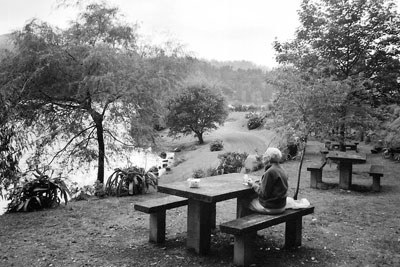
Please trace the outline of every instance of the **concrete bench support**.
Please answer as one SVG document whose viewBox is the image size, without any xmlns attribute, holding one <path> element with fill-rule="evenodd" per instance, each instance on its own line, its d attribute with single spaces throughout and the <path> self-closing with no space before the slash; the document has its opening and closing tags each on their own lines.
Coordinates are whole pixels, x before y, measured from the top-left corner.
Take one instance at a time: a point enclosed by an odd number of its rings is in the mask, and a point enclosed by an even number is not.
<svg viewBox="0 0 400 267">
<path fill-rule="evenodd" d="M 326 164 L 326 161 L 320 164 L 313 165 L 307 168 L 307 171 L 310 171 L 310 188 L 318 188 L 318 185 L 322 183 L 322 172 L 323 168 Z"/>
<path fill-rule="evenodd" d="M 142 212 L 150 214 L 149 228 L 149 241 L 156 243 L 162 243 L 165 241 L 166 223 L 166 210 L 183 206 L 187 205 L 188 201 L 186 198 L 179 197 L 175 196 L 170 196 L 166 197 L 154 199 L 138 203 L 134 205 L 134 209 Z"/>
<path fill-rule="evenodd" d="M 285 247 L 287 248 L 300 246 L 302 237 L 302 217 L 314 212 L 314 207 L 307 208 L 294 210 L 287 210 L 283 213 L 278 215 L 273 215 L 253 214 L 228 222 L 221 224 L 220 227 L 221 232 L 235 235 L 234 252 L 233 260 L 235 265 L 240 266 L 250 266 L 253 262 L 253 254 L 255 250 L 253 247 L 257 231 L 282 223 L 286 223 L 285 234 Z"/>
<path fill-rule="evenodd" d="M 373 177 L 372 190 L 376 192 L 379 192 L 381 189 L 380 181 L 383 176 L 383 166 L 379 165 L 371 165 L 370 172 L 369 170 L 369 175 Z"/>
</svg>

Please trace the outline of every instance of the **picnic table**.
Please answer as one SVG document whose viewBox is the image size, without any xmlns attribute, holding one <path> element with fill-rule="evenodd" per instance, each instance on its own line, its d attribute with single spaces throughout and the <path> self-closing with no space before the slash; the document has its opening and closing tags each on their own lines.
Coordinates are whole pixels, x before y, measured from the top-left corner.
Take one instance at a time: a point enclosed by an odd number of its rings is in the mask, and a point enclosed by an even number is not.
<svg viewBox="0 0 400 267">
<path fill-rule="evenodd" d="M 327 158 L 332 160 L 339 161 L 339 188 L 342 189 L 348 190 L 351 188 L 352 180 L 352 170 L 353 164 L 358 163 L 365 163 L 366 161 L 366 155 L 354 154 L 347 153 L 345 152 L 336 151 L 332 151 L 327 154 Z"/>
<path fill-rule="evenodd" d="M 210 247 L 211 230 L 215 225 L 215 214 L 216 202 L 237 198 L 237 219 L 249 214 L 248 205 L 252 198 L 254 191 L 243 183 L 243 174 L 236 173 L 204 178 L 201 179 L 199 188 L 190 188 L 186 181 L 182 181 L 159 185 L 157 191 L 168 194 L 183 197 L 188 199 L 187 232 L 187 247 L 194 250 L 197 254 L 208 254 Z"/>
<path fill-rule="evenodd" d="M 345 148 L 349 150 L 353 150 L 357 151 L 357 147 L 359 143 L 357 142 L 349 142 L 351 143 L 346 143 L 344 144 Z M 338 142 L 334 142 L 330 144 L 330 147 L 333 149 L 339 149 L 340 147 L 340 143 Z"/>
</svg>

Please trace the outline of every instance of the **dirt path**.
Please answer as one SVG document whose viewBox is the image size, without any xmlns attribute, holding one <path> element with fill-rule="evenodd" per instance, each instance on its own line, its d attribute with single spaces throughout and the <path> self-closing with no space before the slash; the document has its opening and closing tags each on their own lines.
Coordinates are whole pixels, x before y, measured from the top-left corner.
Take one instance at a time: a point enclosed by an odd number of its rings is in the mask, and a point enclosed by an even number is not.
<svg viewBox="0 0 400 267">
<path fill-rule="evenodd" d="M 177 166 L 172 168 L 172 172 L 163 176 L 160 180 L 160 183 L 166 183 L 174 181 L 184 180 L 190 177 L 195 169 L 204 169 L 217 166 L 219 162 L 218 158 L 218 154 L 231 151 L 240 152 L 245 152 L 249 154 L 262 154 L 266 149 L 268 145 L 273 138 L 273 132 L 266 130 L 255 130 L 249 131 L 246 126 L 245 113 L 232 113 L 225 124 L 215 131 L 205 136 L 205 144 L 201 146 L 197 146 L 197 149 L 192 151 L 186 151 L 175 154 L 179 158 L 183 158 L 186 160 Z M 223 140 L 224 150 L 217 152 L 211 152 L 209 149 L 209 143 L 217 139 Z M 174 145 L 185 144 L 194 142 L 193 137 L 183 137 L 182 139 L 174 141 L 170 139 L 168 141 L 173 143 Z"/>
</svg>

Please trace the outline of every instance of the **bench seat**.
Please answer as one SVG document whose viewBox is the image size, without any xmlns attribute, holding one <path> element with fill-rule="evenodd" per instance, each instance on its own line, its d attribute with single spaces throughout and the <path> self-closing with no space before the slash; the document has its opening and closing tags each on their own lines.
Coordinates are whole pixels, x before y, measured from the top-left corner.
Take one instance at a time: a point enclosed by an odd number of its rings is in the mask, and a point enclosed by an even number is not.
<svg viewBox="0 0 400 267">
<path fill-rule="evenodd" d="M 323 183 L 322 182 L 322 172 L 323 168 L 326 164 L 326 161 L 322 162 L 321 163 L 312 165 L 307 168 L 307 171 L 310 171 L 310 188 L 318 188 L 319 184 Z"/>
<path fill-rule="evenodd" d="M 381 188 L 380 182 L 380 178 L 383 177 L 383 166 L 381 165 L 371 165 L 369 173 L 369 175 L 373 177 L 372 190 L 376 192 L 379 192 Z"/>
<path fill-rule="evenodd" d="M 188 204 L 188 199 L 176 196 L 168 196 L 166 197 L 158 198 L 145 201 L 134 205 L 134 209 L 142 212 L 150 214 L 150 221 L 149 242 L 162 243 L 165 241 L 166 210 L 184 206 Z"/>
<path fill-rule="evenodd" d="M 234 251 L 234 264 L 241 266 L 248 266 L 252 264 L 252 252 L 254 251 L 253 246 L 257 231 L 282 223 L 286 222 L 285 235 L 285 248 L 301 246 L 302 230 L 302 217 L 306 215 L 314 213 L 314 207 L 309 207 L 307 208 L 294 210 L 290 209 L 281 214 L 277 215 L 252 214 L 232 221 L 221 224 L 220 227 L 221 232 L 224 232 L 235 236 Z"/>
</svg>

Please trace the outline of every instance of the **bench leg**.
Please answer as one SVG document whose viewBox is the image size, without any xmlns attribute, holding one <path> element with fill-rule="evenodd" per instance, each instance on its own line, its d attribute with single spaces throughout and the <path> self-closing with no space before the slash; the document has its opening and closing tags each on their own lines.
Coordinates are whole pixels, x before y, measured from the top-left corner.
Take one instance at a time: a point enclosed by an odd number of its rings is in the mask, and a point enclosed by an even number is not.
<svg viewBox="0 0 400 267">
<path fill-rule="evenodd" d="M 285 233 L 285 248 L 288 248 L 301 246 L 302 236 L 302 217 L 292 220 L 286 222 Z"/>
<path fill-rule="evenodd" d="M 374 175 L 373 178 L 372 190 L 376 192 L 379 192 L 381 188 L 379 187 L 381 187 L 380 184 L 380 176 L 378 176 Z"/>
<path fill-rule="evenodd" d="M 234 248 L 234 257 L 233 261 L 236 266 L 249 266 L 252 264 L 253 256 L 253 245 L 255 241 L 256 237 L 256 233 L 246 233 L 248 234 L 239 235 L 235 235 Z"/>
<path fill-rule="evenodd" d="M 321 183 L 322 183 L 322 171 L 312 170 L 310 173 L 310 188 L 318 188 L 318 184 Z"/>
<path fill-rule="evenodd" d="M 163 243 L 165 240 L 166 210 L 155 213 L 151 213 L 150 216 L 150 226 L 149 241 L 152 242 L 159 243 Z"/>
<path fill-rule="evenodd" d="M 215 203 L 207 203 L 191 199 L 189 199 L 188 202 L 187 232 L 187 247 L 194 250 L 197 254 L 207 254 L 209 250 L 210 246 L 211 230 L 212 226 L 211 221 L 212 214 L 212 210 L 215 210 Z"/>
</svg>

